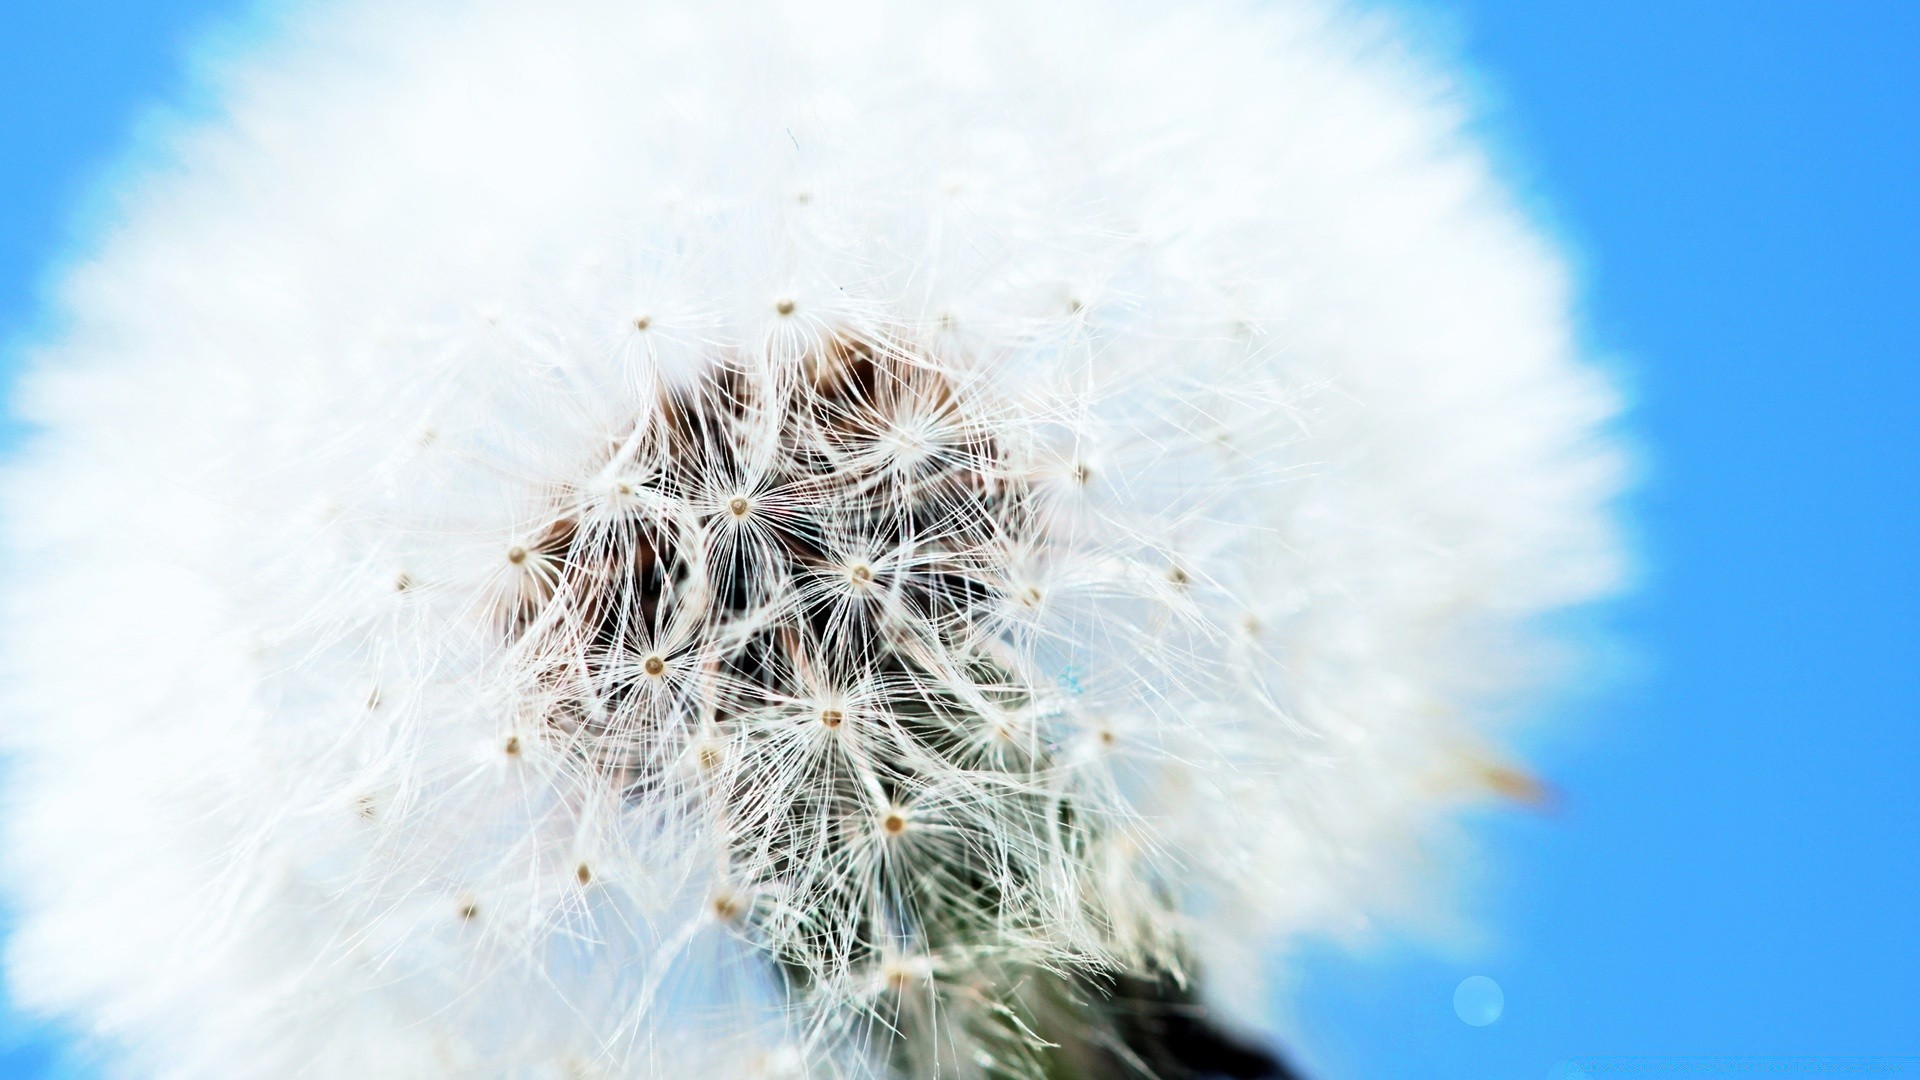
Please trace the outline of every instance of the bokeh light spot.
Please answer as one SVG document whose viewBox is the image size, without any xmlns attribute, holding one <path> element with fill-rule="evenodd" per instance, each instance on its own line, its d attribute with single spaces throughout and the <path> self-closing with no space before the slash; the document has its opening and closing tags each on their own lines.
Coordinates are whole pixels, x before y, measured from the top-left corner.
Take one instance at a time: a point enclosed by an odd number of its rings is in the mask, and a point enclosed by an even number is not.
<svg viewBox="0 0 1920 1080">
<path fill-rule="evenodd" d="M 1454 1010 L 1462 1021 L 1472 1026 L 1483 1027 L 1496 1022 L 1502 1014 L 1504 1007 L 1504 992 L 1496 981 L 1486 976 L 1475 975 L 1461 981 L 1454 992 Z"/>
</svg>

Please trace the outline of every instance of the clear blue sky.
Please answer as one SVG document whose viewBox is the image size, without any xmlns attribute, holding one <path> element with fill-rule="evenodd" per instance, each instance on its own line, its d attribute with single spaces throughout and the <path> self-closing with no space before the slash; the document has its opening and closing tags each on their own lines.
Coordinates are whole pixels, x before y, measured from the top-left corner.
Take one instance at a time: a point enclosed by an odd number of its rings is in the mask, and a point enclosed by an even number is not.
<svg viewBox="0 0 1920 1080">
<path fill-rule="evenodd" d="M 1302 1056 L 1324 1080 L 1546 1078 L 1559 1060 L 1582 1055 L 1920 1055 L 1920 469 L 1920 2 L 1892 0 L 1423 0 L 1421 19 L 1480 75 L 1502 154 L 1583 263 L 1590 341 L 1627 371 L 1648 474 L 1633 504 L 1647 582 L 1602 620 L 1631 649 L 1624 676 L 1535 740 L 1537 756 L 1568 799 L 1558 816 L 1488 818 L 1491 879 L 1480 910 L 1495 939 L 1474 955 L 1444 957 L 1406 947 L 1361 958 L 1316 953 L 1301 984 Z M 0 0 L 0 335 L 30 327 L 43 266 L 60 252 L 92 178 L 111 163 L 146 101 L 177 90 L 182 43 L 236 0 Z M 55 1039 L 0 1014 L 0 1077 L 52 1077 Z M 1468 1027 L 1453 1014 L 1453 987 L 1470 974 L 1488 974 L 1505 987 L 1506 1013 L 1489 1027 Z"/>
</svg>

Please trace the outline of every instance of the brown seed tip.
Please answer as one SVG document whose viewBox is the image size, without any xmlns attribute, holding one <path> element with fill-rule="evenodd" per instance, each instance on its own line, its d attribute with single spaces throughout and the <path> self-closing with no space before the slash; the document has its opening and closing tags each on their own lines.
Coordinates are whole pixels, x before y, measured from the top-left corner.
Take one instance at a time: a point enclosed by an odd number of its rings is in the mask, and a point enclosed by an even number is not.
<svg viewBox="0 0 1920 1080">
<path fill-rule="evenodd" d="M 736 496 L 728 501 L 728 510 L 737 518 L 745 518 L 751 509 L 751 502 L 744 496 Z"/>
<path fill-rule="evenodd" d="M 592 879 L 592 873 L 587 863 L 583 862 L 577 866 L 575 875 L 578 882 L 582 885 L 588 884 Z"/>
<path fill-rule="evenodd" d="M 464 921 L 472 921 L 478 917 L 479 911 L 477 904 L 470 902 L 461 905 L 458 909 L 458 915 Z"/>
<path fill-rule="evenodd" d="M 844 721 L 844 713 L 838 709 L 828 708 L 820 711 L 820 719 L 823 725 L 831 729 L 838 728 Z"/>
<path fill-rule="evenodd" d="M 510 756 L 515 756 L 519 754 L 521 749 L 521 744 L 519 736 L 508 736 L 503 748 L 505 753 Z"/>
<path fill-rule="evenodd" d="M 635 317 L 631 322 L 635 330 L 643 332 L 649 329 L 651 322 L 650 316 L 644 315 Z"/>
<path fill-rule="evenodd" d="M 648 676 L 657 678 L 664 674 L 666 667 L 665 661 L 658 655 L 647 656 L 643 663 L 643 669 Z"/>
<path fill-rule="evenodd" d="M 1191 578 L 1184 569 L 1176 565 L 1169 568 L 1167 572 L 1167 578 L 1170 583 L 1176 586 L 1183 587 L 1190 584 Z"/>
<path fill-rule="evenodd" d="M 1557 808 L 1560 800 L 1559 793 L 1548 783 L 1522 769 L 1507 764 L 1482 763 L 1478 770 L 1480 782 L 1493 794 L 1535 811 L 1549 812 Z"/>
<path fill-rule="evenodd" d="M 870 566 L 863 563 L 852 565 L 848 572 L 850 577 L 854 582 L 864 585 L 870 583 L 873 579 L 873 572 Z"/>
<path fill-rule="evenodd" d="M 900 835 L 907 827 L 907 819 L 902 813 L 895 811 L 887 814 L 883 821 L 883 829 L 889 835 Z"/>
<path fill-rule="evenodd" d="M 507 558 L 510 563 L 517 565 L 524 563 L 527 557 L 527 552 L 525 548 L 517 545 L 509 548 L 507 552 Z"/>
<path fill-rule="evenodd" d="M 730 894 L 722 894 L 714 897 L 711 902 L 711 907 L 715 915 L 721 920 L 730 922 L 736 920 L 742 914 L 742 907 L 739 901 Z"/>
<path fill-rule="evenodd" d="M 776 302 L 775 307 L 776 312 L 781 316 L 789 316 L 796 310 L 796 304 L 792 299 L 782 298 Z"/>
<path fill-rule="evenodd" d="M 409 573 L 401 572 L 395 577 L 395 589 L 398 591 L 406 591 L 412 588 L 416 584 L 415 580 Z"/>
</svg>

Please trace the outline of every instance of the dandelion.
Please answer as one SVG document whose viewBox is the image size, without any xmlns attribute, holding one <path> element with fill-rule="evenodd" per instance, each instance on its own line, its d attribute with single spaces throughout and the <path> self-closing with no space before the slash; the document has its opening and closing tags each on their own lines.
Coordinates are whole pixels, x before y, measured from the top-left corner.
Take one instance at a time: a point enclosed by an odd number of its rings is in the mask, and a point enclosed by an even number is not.
<svg viewBox="0 0 1920 1080">
<path fill-rule="evenodd" d="M 182 126 L 65 292 L 65 323 L 26 385 L 38 435 L 9 475 L 8 671 L 15 994 L 90 1025 L 130 1074 L 190 1077 L 1175 1077 L 1286 1075 L 1256 1038 L 1258 950 L 1400 913 L 1463 801 L 1545 790 L 1498 754 L 1490 724 L 1534 685 L 1551 645 L 1536 619 L 1613 584 L 1611 392 L 1572 347 L 1562 269 L 1493 182 L 1434 76 L 1371 20 L 1319 2 L 1178 4 L 635 4 L 344 0 L 308 10 L 214 77 L 218 114 Z"/>
</svg>

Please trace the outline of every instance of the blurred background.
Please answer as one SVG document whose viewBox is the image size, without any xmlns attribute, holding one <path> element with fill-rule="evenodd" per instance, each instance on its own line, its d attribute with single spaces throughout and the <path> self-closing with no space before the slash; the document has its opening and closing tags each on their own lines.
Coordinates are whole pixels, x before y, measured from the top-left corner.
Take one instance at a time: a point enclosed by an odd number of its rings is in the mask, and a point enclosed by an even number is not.
<svg viewBox="0 0 1920 1080">
<path fill-rule="evenodd" d="M 1642 580 L 1634 595 L 1586 617 L 1607 648 L 1595 680 L 1522 738 L 1530 759 L 1562 793 L 1557 812 L 1486 814 L 1470 914 L 1483 930 L 1470 942 L 1312 948 L 1287 966 L 1295 1003 L 1275 1022 L 1293 1034 L 1292 1053 L 1317 1080 L 1574 1078 L 1579 1058 L 1685 1059 L 1809 1073 L 1840 1058 L 1920 1071 L 1920 433 L 1920 2 L 1898 0 L 1405 0 L 1397 9 L 1432 48 L 1464 68 L 1489 141 L 1532 208 L 1568 245 L 1585 285 L 1584 331 L 1594 352 L 1622 373 L 1644 474 L 1629 506 Z M 0 0 L 0 382 L 38 322 L 45 283 L 152 102 L 180 99 L 191 44 L 244 14 L 240 0 Z M 0 1079 L 92 1076 L 72 1037 L 0 1006 Z"/>
</svg>

